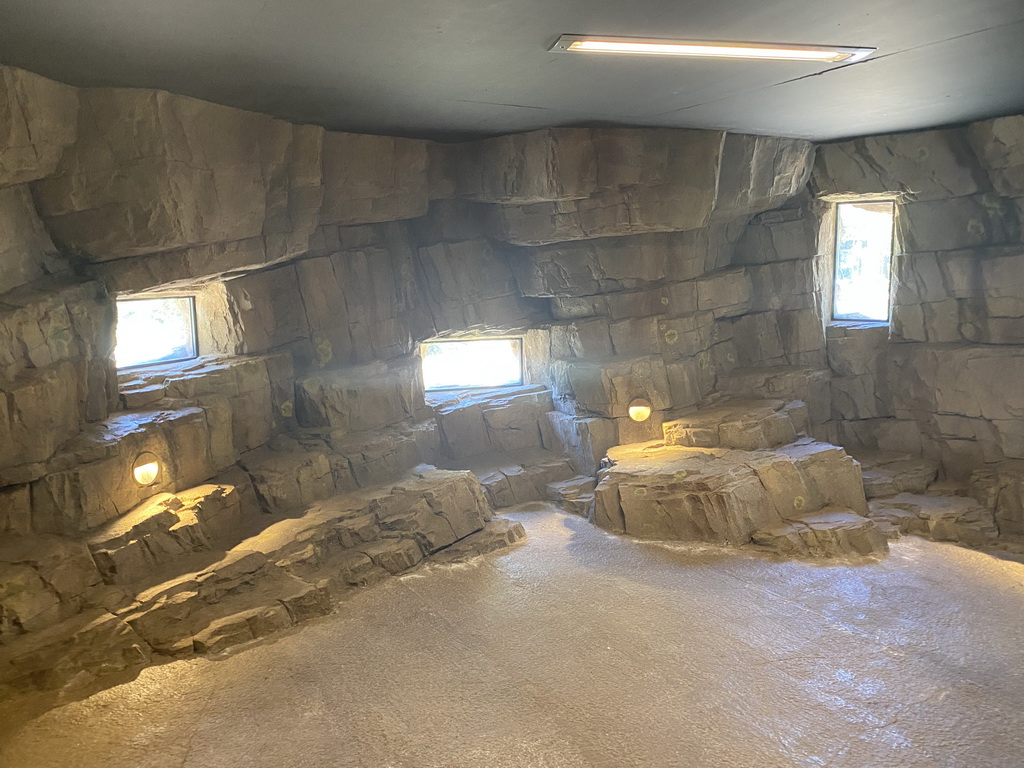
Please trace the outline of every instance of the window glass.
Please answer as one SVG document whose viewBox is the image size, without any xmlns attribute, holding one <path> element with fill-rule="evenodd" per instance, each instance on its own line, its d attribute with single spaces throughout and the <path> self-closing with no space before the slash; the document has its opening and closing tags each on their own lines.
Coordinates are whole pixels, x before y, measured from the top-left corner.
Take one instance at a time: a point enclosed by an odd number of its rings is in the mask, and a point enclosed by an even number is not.
<svg viewBox="0 0 1024 768">
<path fill-rule="evenodd" d="M 511 338 L 453 341 L 432 341 L 421 345 L 422 368 L 425 390 L 470 387 L 495 387 L 521 384 L 523 380 L 522 361 L 522 340 Z"/>
<path fill-rule="evenodd" d="M 857 320 L 888 321 L 890 308 L 890 277 L 893 241 L 894 205 L 893 201 L 842 203 L 837 205 L 834 290 L 833 295 L 833 318 L 840 320 Z"/>
<path fill-rule="evenodd" d="M 121 299 L 117 301 L 117 323 L 115 357 L 117 368 L 123 368 L 191 359 L 197 356 L 194 302 L 193 297 L 175 297 L 171 298 L 136 299 Z"/>
</svg>

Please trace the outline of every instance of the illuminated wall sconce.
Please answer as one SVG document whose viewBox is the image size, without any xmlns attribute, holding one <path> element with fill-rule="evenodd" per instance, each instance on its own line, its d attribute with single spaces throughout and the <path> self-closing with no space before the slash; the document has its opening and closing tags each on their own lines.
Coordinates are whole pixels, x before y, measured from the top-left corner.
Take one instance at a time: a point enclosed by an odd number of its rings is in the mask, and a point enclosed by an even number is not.
<svg viewBox="0 0 1024 768">
<path fill-rule="evenodd" d="M 159 460 L 155 455 L 149 452 L 144 452 L 137 457 L 132 466 L 132 475 L 136 483 L 141 486 L 148 486 L 154 484 L 160 475 L 161 467 Z"/>
<path fill-rule="evenodd" d="M 651 416 L 652 410 L 652 404 L 645 398 L 640 397 L 632 400 L 628 406 L 628 414 L 630 419 L 636 422 L 644 422 Z"/>
</svg>

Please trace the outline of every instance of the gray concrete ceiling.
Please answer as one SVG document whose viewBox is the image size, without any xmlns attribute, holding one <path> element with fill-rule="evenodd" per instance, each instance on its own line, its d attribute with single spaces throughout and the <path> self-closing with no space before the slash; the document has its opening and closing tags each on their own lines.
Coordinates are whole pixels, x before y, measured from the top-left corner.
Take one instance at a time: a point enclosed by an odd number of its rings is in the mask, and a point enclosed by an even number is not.
<svg viewBox="0 0 1024 768">
<path fill-rule="evenodd" d="M 0 0 L 0 60 L 73 84 L 155 87 L 341 130 L 447 139 L 458 139 L 558 125 L 626 125 L 716 128 L 823 140 L 935 126 L 1024 111 L 1024 0 L 526 0 Z M 864 62 L 842 65 L 553 54 L 546 50 L 561 33 L 572 33 L 868 46 L 879 50 Z"/>
</svg>

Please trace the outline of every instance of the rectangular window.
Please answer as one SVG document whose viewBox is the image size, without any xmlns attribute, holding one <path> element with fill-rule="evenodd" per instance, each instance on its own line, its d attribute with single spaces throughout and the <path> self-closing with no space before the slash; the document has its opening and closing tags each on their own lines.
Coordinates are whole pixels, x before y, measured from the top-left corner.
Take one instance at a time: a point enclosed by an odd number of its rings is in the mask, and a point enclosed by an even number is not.
<svg viewBox="0 0 1024 768">
<path fill-rule="evenodd" d="M 836 210 L 836 231 L 833 303 L 833 320 L 849 320 L 888 321 L 890 312 L 890 284 L 895 206 L 893 201 L 837 203 Z"/>
<path fill-rule="evenodd" d="M 119 369 L 191 359 L 198 356 L 194 297 L 162 297 L 147 299 L 118 299 L 115 356 L 116 365 Z"/>
<path fill-rule="evenodd" d="M 523 382 L 522 340 L 517 338 L 502 338 L 453 341 L 430 341 L 421 345 L 422 370 L 425 390 L 462 388 L 483 388 L 519 385 Z"/>
</svg>

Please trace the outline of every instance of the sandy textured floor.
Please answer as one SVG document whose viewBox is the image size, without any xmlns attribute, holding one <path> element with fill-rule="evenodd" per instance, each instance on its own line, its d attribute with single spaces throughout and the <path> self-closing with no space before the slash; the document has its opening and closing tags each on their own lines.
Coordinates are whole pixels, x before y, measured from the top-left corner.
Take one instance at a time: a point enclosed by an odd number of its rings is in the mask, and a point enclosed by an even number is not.
<svg viewBox="0 0 1024 768">
<path fill-rule="evenodd" d="M 13 768 L 215 768 L 220 766 L 408 768 L 609 766 L 871 766 L 1024 766 L 1024 566 L 913 538 L 898 542 L 885 562 L 864 566 L 825 566 L 768 560 L 729 552 L 665 547 L 608 536 L 583 521 L 549 511 L 519 515 L 531 538 L 513 552 L 457 567 L 432 566 L 360 594 L 328 616 L 221 660 L 194 660 L 148 669 L 135 681 L 52 711 L 21 728 L 4 730 L 0 765 Z"/>
</svg>

